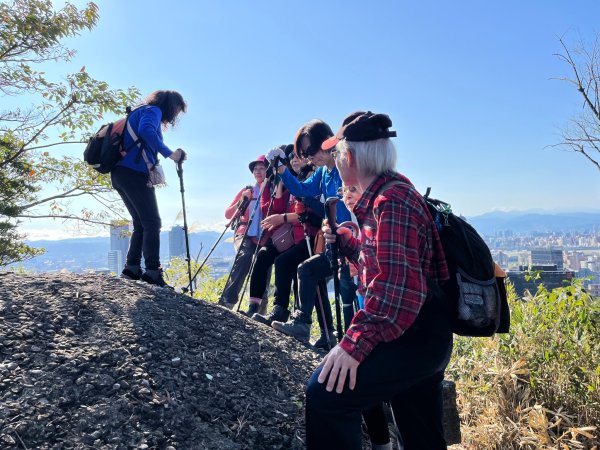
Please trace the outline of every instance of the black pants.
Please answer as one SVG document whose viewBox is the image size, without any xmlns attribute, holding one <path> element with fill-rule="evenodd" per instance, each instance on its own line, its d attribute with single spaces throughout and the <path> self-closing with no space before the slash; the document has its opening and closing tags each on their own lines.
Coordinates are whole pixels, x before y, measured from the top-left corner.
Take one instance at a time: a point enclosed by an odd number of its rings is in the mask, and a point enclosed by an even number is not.
<svg viewBox="0 0 600 450">
<path fill-rule="evenodd" d="M 331 331 L 333 322 L 330 303 L 327 295 L 323 295 L 322 283 L 324 283 L 325 279 L 333 275 L 329 260 L 325 253 L 317 255 L 314 255 L 298 266 L 299 290 L 299 295 L 302 315 L 303 319 L 309 323 L 311 322 L 312 311 L 313 307 L 317 306 L 317 315 L 322 332 L 324 331 L 323 322 L 329 331 Z M 348 328 L 355 312 L 354 307 L 356 296 L 356 287 L 350 275 L 349 266 L 346 265 L 341 268 L 340 279 L 340 293 L 344 323 L 344 330 Z M 317 286 L 322 286 L 319 290 L 323 307 L 323 312 L 318 301 Z"/>
<path fill-rule="evenodd" d="M 259 249 L 251 275 L 250 282 L 250 297 L 261 297 L 267 287 L 269 269 L 274 263 L 275 269 L 275 282 L 276 290 L 274 303 L 288 309 L 292 283 L 295 280 L 298 264 L 303 261 L 308 257 L 308 250 L 305 243 L 300 243 L 281 253 L 271 244 L 269 244 Z"/>
<path fill-rule="evenodd" d="M 325 391 L 326 382 L 322 384 L 317 381 L 322 367 L 317 368 L 309 380 L 306 392 L 306 424 L 307 450 L 361 450 L 361 413 L 384 401 L 391 401 L 406 450 L 424 449 L 435 450 L 446 448 L 442 427 L 441 382 L 452 351 L 452 335 L 446 314 L 440 307 L 430 307 L 426 303 L 413 326 L 404 335 L 392 342 L 378 344 L 358 367 L 355 389 L 350 390 L 347 382 L 342 394 Z"/>
<path fill-rule="evenodd" d="M 231 269 L 227 283 L 220 298 L 225 302 L 231 304 L 235 304 L 238 302 L 238 298 L 251 265 L 252 258 L 256 249 L 256 245 L 249 236 L 242 240 L 243 236 L 236 235 L 234 239 L 240 243 L 236 256 Z"/>
<path fill-rule="evenodd" d="M 297 284 L 297 269 L 299 265 L 309 257 L 308 245 L 303 241 L 277 256 L 274 261 L 275 269 L 275 299 L 274 304 L 289 309 L 291 289 L 292 284 Z M 311 238 L 311 248 L 314 243 Z"/>
<path fill-rule="evenodd" d="M 325 328 L 330 332 L 333 331 L 333 320 L 331 308 L 324 280 L 332 274 L 329 262 L 324 253 L 318 255 L 314 255 L 300 264 L 297 269 L 298 276 L 300 308 L 303 321 L 310 324 L 312 321 L 312 312 L 316 305 L 317 315 L 322 334 Z"/>
<path fill-rule="evenodd" d="M 270 273 L 269 269 L 273 264 L 276 258 L 279 254 L 278 250 L 271 244 L 261 247 L 257 253 L 255 262 L 250 275 L 250 297 L 262 298 L 265 291 L 268 285 L 268 276 Z"/>
<path fill-rule="evenodd" d="M 142 255 L 145 261 L 145 268 L 149 270 L 157 270 L 160 266 L 159 254 L 160 250 L 160 237 L 161 221 L 154 187 L 148 185 L 148 174 L 136 171 L 125 167 L 117 166 L 111 173 L 111 179 L 113 187 L 119 194 L 132 218 L 133 226 L 126 262 L 127 266 L 140 266 Z"/>
</svg>

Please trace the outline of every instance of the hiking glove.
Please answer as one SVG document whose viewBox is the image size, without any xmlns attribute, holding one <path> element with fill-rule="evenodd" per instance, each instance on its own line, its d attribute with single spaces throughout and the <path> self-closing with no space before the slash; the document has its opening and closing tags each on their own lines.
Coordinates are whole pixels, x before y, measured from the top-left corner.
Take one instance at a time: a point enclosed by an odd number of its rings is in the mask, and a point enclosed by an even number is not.
<svg viewBox="0 0 600 450">
<path fill-rule="evenodd" d="M 176 162 L 177 162 L 181 160 L 183 161 L 187 159 L 187 156 L 185 152 L 181 149 L 177 149 L 168 157 Z"/>
<path fill-rule="evenodd" d="M 275 147 L 268 152 L 266 156 L 266 157 L 271 163 L 275 158 L 279 157 L 279 160 L 282 161 L 286 159 L 286 156 L 284 152 L 281 148 L 277 147 Z M 277 165 L 278 168 L 282 164 L 280 161 Z"/>
</svg>

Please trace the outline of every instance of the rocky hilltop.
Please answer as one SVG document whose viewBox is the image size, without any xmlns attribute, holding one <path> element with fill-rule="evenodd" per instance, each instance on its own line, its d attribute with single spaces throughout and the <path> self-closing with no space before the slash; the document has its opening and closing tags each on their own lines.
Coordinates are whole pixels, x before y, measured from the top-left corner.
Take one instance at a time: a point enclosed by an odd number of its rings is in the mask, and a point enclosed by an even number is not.
<svg viewBox="0 0 600 450">
<path fill-rule="evenodd" d="M 138 282 L 94 275 L 52 274 L 24 275 L 0 271 L 0 449 L 18 449 L 132 449 L 136 448 L 185 449 L 303 449 L 303 385 L 322 357 L 306 346 L 223 308 L 163 289 Z"/>
</svg>

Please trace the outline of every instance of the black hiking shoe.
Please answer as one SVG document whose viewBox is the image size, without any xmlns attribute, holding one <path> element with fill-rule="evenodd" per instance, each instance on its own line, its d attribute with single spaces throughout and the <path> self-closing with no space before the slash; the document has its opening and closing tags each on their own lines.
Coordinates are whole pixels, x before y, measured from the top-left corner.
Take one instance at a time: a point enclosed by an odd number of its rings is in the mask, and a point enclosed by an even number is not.
<svg viewBox="0 0 600 450">
<path fill-rule="evenodd" d="M 253 302 L 249 303 L 248 310 L 245 312 L 243 314 L 250 318 L 254 316 L 253 315 L 259 312 L 260 304 L 261 303 L 251 303 Z"/>
<path fill-rule="evenodd" d="M 134 280 L 139 280 L 143 274 L 143 273 L 142 269 L 138 267 L 136 271 L 136 269 L 132 269 L 125 267 L 121 273 L 120 277 L 125 279 Z"/>
<path fill-rule="evenodd" d="M 305 320 L 299 315 L 295 315 L 293 318 L 286 322 L 273 321 L 271 325 L 274 329 L 288 335 L 293 337 L 304 343 L 309 343 L 311 323 L 309 323 Z"/>
<path fill-rule="evenodd" d="M 172 289 L 174 288 L 167 284 L 163 278 L 163 272 L 161 268 L 157 270 L 147 270 L 141 275 L 140 279 L 150 284 L 156 285 L 160 287 L 166 287 Z"/>
<path fill-rule="evenodd" d="M 217 303 L 219 305 L 225 307 L 230 310 L 234 310 L 233 309 L 237 303 L 231 303 L 227 302 L 224 298 L 220 298 Z"/>
<path fill-rule="evenodd" d="M 318 349 L 331 350 L 337 343 L 336 337 L 331 329 L 329 329 L 329 341 L 328 343 L 327 335 L 322 331 L 321 335 L 318 340 L 314 342 L 313 347 Z"/>
<path fill-rule="evenodd" d="M 258 314 L 258 313 L 253 315 L 252 318 L 257 321 L 270 327 L 273 321 L 286 322 L 290 315 L 290 310 L 286 309 L 279 305 L 275 305 L 273 309 L 270 314 L 266 315 Z"/>
</svg>

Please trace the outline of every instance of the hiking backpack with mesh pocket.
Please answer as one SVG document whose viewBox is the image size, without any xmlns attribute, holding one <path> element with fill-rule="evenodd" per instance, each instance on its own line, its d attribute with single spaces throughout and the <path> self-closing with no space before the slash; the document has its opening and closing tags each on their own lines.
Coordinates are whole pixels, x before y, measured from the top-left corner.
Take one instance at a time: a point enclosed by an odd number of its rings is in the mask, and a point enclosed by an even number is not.
<svg viewBox="0 0 600 450">
<path fill-rule="evenodd" d="M 490 251 L 485 242 L 473 227 L 463 219 L 453 214 L 449 204 L 429 197 L 430 187 L 423 198 L 433 219 L 439 234 L 451 278 L 441 287 L 450 302 L 450 316 L 453 332 L 461 336 L 488 337 L 496 333 L 508 333 L 510 324 L 510 314 L 508 306 L 504 278 L 496 277 L 495 264 Z M 392 181 L 387 183 L 380 189 L 379 194 L 394 184 L 407 184 L 400 181 Z"/>
<path fill-rule="evenodd" d="M 124 135 L 128 119 L 131 112 L 131 108 L 127 107 L 127 116 L 113 122 L 102 126 L 89 140 L 83 154 L 83 159 L 97 171 L 103 174 L 109 173 L 126 154 L 132 148 L 140 142 L 139 138 L 128 148 L 124 148 Z"/>
</svg>

